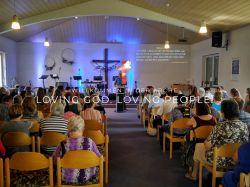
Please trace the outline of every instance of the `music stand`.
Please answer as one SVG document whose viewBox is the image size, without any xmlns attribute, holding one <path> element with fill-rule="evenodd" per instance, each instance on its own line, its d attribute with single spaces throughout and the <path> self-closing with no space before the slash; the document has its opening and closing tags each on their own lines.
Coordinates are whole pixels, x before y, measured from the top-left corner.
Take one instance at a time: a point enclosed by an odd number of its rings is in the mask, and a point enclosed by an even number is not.
<svg viewBox="0 0 250 187">
<path fill-rule="evenodd" d="M 44 80 L 48 78 L 49 75 L 43 75 L 38 79 L 42 79 L 43 81 L 43 88 L 45 88 L 45 85 Z"/>
<path fill-rule="evenodd" d="M 59 78 L 58 74 L 50 74 L 50 77 L 55 80 L 55 87 L 56 85 L 56 79 L 60 80 L 59 79 Z"/>
</svg>

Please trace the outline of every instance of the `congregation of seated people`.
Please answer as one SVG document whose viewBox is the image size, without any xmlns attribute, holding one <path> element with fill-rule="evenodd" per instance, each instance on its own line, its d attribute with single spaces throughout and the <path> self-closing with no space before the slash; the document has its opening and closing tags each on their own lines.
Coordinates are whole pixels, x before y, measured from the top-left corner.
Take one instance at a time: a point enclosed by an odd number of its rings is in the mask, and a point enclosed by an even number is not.
<svg viewBox="0 0 250 187">
<path fill-rule="evenodd" d="M 0 88 L 0 98 L 1 102 L 0 107 L 0 159 L 12 158 L 16 154 L 22 152 L 39 152 L 48 158 L 53 157 L 53 163 L 56 167 L 57 157 L 62 158 L 68 151 L 86 150 L 94 152 L 96 156 L 100 158 L 103 152 L 90 137 L 84 137 L 83 135 L 86 130 L 84 120 L 93 120 L 98 122 L 99 124 L 104 125 L 103 118 L 105 111 L 104 107 L 92 101 L 93 95 L 85 99 L 79 92 L 79 90 L 69 88 L 65 89 L 61 86 L 55 88 L 51 86 L 48 90 L 39 87 L 36 92 L 29 87 L 21 91 L 17 89 L 11 90 L 4 88 Z M 87 168 L 85 169 L 62 169 L 62 183 L 74 185 L 82 184 L 97 183 L 99 179 L 99 168 Z M 11 178 L 11 186 L 24 186 L 28 184 L 32 181 L 35 185 L 40 186 L 47 185 L 49 180 L 48 176 L 44 177 L 44 171 L 38 173 L 14 172 Z M 18 139 L 20 134 L 23 138 L 29 139 L 28 145 L 22 145 L 21 139 L 13 142 L 13 137 Z M 52 139 L 45 139 L 52 132 L 54 136 L 58 135 L 58 143 L 54 145 Z M 11 145 L 16 143 L 19 145 Z"/>
<path fill-rule="evenodd" d="M 234 87 L 227 93 L 223 86 L 217 87 L 212 90 L 209 88 L 198 88 L 193 86 L 190 95 L 185 95 L 174 90 L 165 89 L 161 96 L 153 86 L 148 86 L 145 91 L 141 96 L 141 101 L 139 105 L 139 115 L 143 120 L 147 121 L 148 127 L 147 133 L 152 136 L 158 135 L 161 147 L 165 150 L 163 146 L 170 147 L 162 142 L 167 141 L 172 145 L 176 139 L 179 143 L 173 147 L 181 151 L 180 161 L 183 165 L 186 172 L 184 175 L 187 179 L 195 182 L 203 179 L 199 177 L 200 162 L 204 165 L 213 167 L 214 149 L 222 147 L 228 144 L 237 144 L 239 147 L 230 158 L 222 157 L 217 158 L 217 167 L 224 169 L 225 173 L 224 177 L 216 185 L 220 184 L 226 187 L 237 187 L 240 179 L 240 173 L 243 172 L 247 174 L 250 172 L 250 159 L 249 155 L 250 151 L 249 141 L 250 113 L 249 109 L 250 103 L 250 88 L 246 88 L 246 96 L 243 100 L 239 91 Z M 185 124 L 176 128 L 171 129 L 171 125 L 175 125 L 177 121 L 187 118 L 190 119 L 183 122 Z M 201 128 L 205 129 L 202 133 L 207 135 L 199 140 L 199 134 L 195 134 Z M 214 186 L 210 181 L 206 186 Z M 159 131 L 153 130 L 158 127 Z M 151 99 L 154 97 L 158 97 L 158 99 Z M 164 132 L 168 136 L 163 136 Z M 144 114 L 149 117 L 143 117 Z M 209 174 L 205 177 L 209 178 Z M 170 159 L 172 159 L 171 152 Z"/>
</svg>

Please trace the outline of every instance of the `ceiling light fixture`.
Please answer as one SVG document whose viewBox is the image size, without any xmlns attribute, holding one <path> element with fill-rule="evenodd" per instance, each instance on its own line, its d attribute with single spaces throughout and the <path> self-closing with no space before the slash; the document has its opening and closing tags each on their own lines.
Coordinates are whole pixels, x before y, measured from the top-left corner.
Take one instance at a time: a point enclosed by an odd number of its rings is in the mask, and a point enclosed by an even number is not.
<svg viewBox="0 0 250 187">
<path fill-rule="evenodd" d="M 47 47 L 51 46 L 50 45 L 48 38 L 46 37 L 44 42 L 44 46 Z"/>
<path fill-rule="evenodd" d="M 203 34 L 207 33 L 207 31 L 206 22 L 204 21 L 202 21 L 200 29 L 199 28 L 199 33 Z"/>
<path fill-rule="evenodd" d="M 170 43 L 168 39 L 168 22 L 167 24 L 167 40 L 165 42 L 164 48 L 167 49 L 171 48 L 170 47 Z M 167 19 L 167 21 L 168 21 L 168 20 Z"/>
<path fill-rule="evenodd" d="M 14 6 L 15 14 L 12 18 L 11 28 L 15 30 L 19 30 L 21 28 L 20 25 L 18 17 L 16 14 L 16 11 L 15 0 L 14 1 Z"/>
</svg>

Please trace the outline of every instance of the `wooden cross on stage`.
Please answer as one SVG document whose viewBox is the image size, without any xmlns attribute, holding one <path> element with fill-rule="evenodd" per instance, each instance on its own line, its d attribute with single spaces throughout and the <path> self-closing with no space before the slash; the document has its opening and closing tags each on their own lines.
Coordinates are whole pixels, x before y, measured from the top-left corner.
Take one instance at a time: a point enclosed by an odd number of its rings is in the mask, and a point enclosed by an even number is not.
<svg viewBox="0 0 250 187">
<path fill-rule="evenodd" d="M 93 63 L 104 63 L 105 73 L 105 82 L 106 80 L 105 90 L 107 93 L 108 85 L 108 65 L 111 63 L 120 63 L 120 60 L 108 60 L 108 48 L 105 48 L 104 51 L 104 60 L 92 60 Z"/>
</svg>

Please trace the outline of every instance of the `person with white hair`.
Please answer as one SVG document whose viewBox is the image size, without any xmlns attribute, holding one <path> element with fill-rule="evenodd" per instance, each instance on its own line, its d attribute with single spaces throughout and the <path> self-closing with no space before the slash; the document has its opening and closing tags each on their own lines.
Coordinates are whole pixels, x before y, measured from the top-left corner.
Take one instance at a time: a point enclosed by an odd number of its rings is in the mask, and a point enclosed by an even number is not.
<svg viewBox="0 0 250 187">
<path fill-rule="evenodd" d="M 83 138 L 84 125 L 85 127 L 84 120 L 79 116 L 77 116 L 70 119 L 68 125 L 68 132 L 69 138 L 59 144 L 53 156 L 56 161 L 57 156 L 58 157 L 63 157 L 65 153 L 70 152 L 68 151 L 83 150 L 88 150 L 94 152 L 99 158 L 101 155 L 95 143 L 90 138 L 84 137 Z M 75 185 L 79 185 L 86 184 L 86 182 L 95 183 L 96 181 L 97 172 L 96 168 L 89 168 L 87 169 L 63 169 L 62 174 L 62 181 L 67 184 Z"/>
<path fill-rule="evenodd" d="M 67 134 L 68 129 L 67 128 L 68 120 L 67 120 L 63 118 L 64 114 L 64 109 L 65 107 L 59 100 L 52 104 L 51 111 L 51 115 L 49 118 L 41 119 L 40 124 L 40 130 L 41 134 L 43 134 L 47 132 L 56 132 L 64 134 Z M 55 151 L 56 147 L 42 147 L 42 151 L 47 154 L 50 155 Z"/>
</svg>

